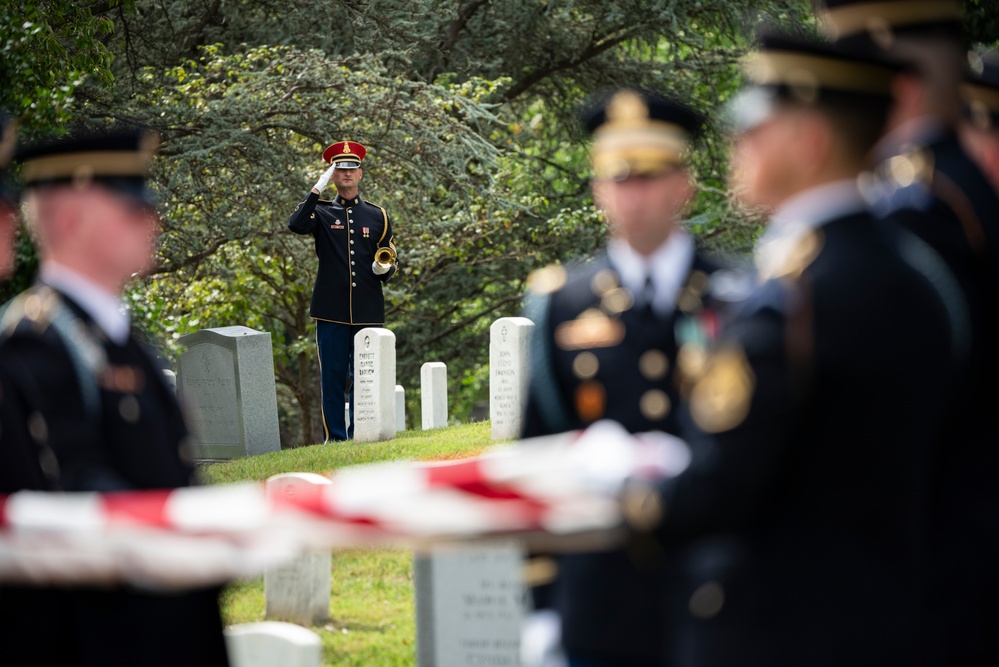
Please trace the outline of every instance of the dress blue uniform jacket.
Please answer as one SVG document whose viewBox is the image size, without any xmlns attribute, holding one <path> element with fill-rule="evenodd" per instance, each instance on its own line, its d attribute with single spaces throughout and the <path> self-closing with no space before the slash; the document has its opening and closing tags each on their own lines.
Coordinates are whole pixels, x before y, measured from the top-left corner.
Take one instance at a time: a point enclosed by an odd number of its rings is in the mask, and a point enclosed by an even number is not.
<svg viewBox="0 0 999 667">
<path fill-rule="evenodd" d="M 183 449 L 188 435 L 177 400 L 162 378 L 161 369 L 133 335 L 122 346 L 107 339 L 83 309 L 50 288 L 37 287 L 32 290 L 39 300 L 18 312 L 19 302 L 12 303 L 6 341 L 0 347 L 0 373 L 5 379 L 5 405 L 16 406 L 20 416 L 5 411 L 0 444 L 0 466 L 22 471 L 17 480 L 9 469 L 0 478 L 2 493 L 28 489 L 60 491 L 110 491 L 163 489 L 189 486 L 194 473 L 193 463 Z M 0 586 L 0 639 L 9 664 L 103 666 L 146 665 L 224 667 L 227 662 L 216 587 L 163 594 L 126 587 L 104 588 L 41 588 Z M 87 339 L 103 351 L 107 366 L 81 378 L 69 349 L 47 317 L 61 301 Z M 97 399 L 88 404 L 86 394 Z"/>
<path fill-rule="evenodd" d="M 999 348 L 995 345 L 999 331 L 999 195 L 961 146 L 956 135 L 950 130 L 905 156 L 924 166 L 914 183 L 905 188 L 887 188 L 887 196 L 879 204 L 895 222 L 916 234 L 940 254 L 959 282 L 970 313 L 972 329 L 969 371 L 955 400 L 960 409 L 947 442 L 939 450 L 934 464 L 938 486 L 935 496 L 935 543 L 939 548 L 936 573 L 944 576 L 939 583 L 941 620 L 933 630 L 950 625 L 940 638 L 938 651 L 952 660 L 966 660 L 966 664 L 999 664 L 999 611 L 993 601 L 999 594 L 999 519 L 999 447 L 995 447 L 999 422 L 996 416 L 994 383 L 999 371 Z"/>
<path fill-rule="evenodd" d="M 700 310 L 707 298 L 708 277 L 719 267 L 696 251 L 683 291 L 693 312 L 686 314 L 678 307 L 664 317 L 638 305 L 608 319 L 619 324 L 621 340 L 578 340 L 569 345 L 559 345 L 557 332 L 562 325 L 579 321 L 579 315 L 601 308 L 602 297 L 594 289 L 594 277 L 601 273 L 615 277 L 613 285 L 620 282 L 606 255 L 570 271 L 564 286 L 546 298 L 543 313 L 524 312 L 536 322 L 532 344 L 532 376 L 524 419 L 524 438 L 584 428 L 597 419 L 613 419 L 633 433 L 656 431 L 676 432 L 681 373 L 677 369 L 677 330 Z M 552 585 L 535 590 L 535 607 L 553 607 L 562 619 L 562 645 L 575 658 L 621 663 L 660 664 L 666 642 L 667 616 L 666 588 L 672 572 L 662 550 L 651 538 L 637 536 L 624 548 L 601 552 L 563 555 L 557 558 L 558 575 Z M 595 355 L 599 367 L 593 377 L 580 377 L 573 364 L 583 353 Z M 643 398 L 650 390 L 665 393 L 666 401 L 643 411 Z M 660 352 L 665 362 L 641 368 L 642 355 L 652 350 Z M 602 405 L 598 412 L 585 395 L 589 388 L 603 393 Z"/>
<path fill-rule="evenodd" d="M 310 192 L 305 200 L 299 204 L 288 223 L 289 229 L 298 234 L 309 234 L 313 236 L 319 263 L 309 315 L 316 319 L 342 324 L 380 326 L 385 322 L 384 301 L 381 286 L 393 276 L 398 268 L 397 262 L 386 274 L 376 275 L 371 270 L 377 248 L 394 248 L 391 221 L 383 208 L 356 197 L 347 200 L 337 195 L 332 201 L 320 199 L 318 194 Z"/>
<path fill-rule="evenodd" d="M 661 521 L 657 532 L 682 571 L 683 585 L 671 591 L 675 615 L 671 665 L 705 667 L 754 667 L 919 664 L 927 590 L 929 461 L 946 425 L 946 407 L 955 383 L 955 348 L 951 323 L 938 284 L 901 257 L 897 230 L 881 226 L 864 212 L 829 221 L 811 233 L 806 251 L 794 253 L 783 275 L 761 285 L 723 333 L 704 375 L 691 389 L 684 435 L 693 448 L 692 466 L 659 488 Z"/>
</svg>

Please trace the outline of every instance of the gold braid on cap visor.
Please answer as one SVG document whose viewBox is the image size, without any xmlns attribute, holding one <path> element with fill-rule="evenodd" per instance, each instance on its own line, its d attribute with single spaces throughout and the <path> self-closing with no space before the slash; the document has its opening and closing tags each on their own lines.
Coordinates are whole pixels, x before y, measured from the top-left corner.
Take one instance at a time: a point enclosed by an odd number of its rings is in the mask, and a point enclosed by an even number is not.
<svg viewBox="0 0 999 667">
<path fill-rule="evenodd" d="M 816 55 L 791 52 L 758 52 L 744 59 L 743 68 L 748 78 L 757 85 L 785 85 L 791 88 L 808 88 L 817 91 L 824 88 L 846 92 L 881 95 L 889 95 L 891 82 L 895 74 L 892 69 L 875 63 L 848 61 Z"/>
<path fill-rule="evenodd" d="M 962 17 L 962 9 L 957 2 L 934 0 L 909 0 L 904 1 L 863 3 L 824 9 L 819 14 L 819 21 L 826 33 L 834 39 L 838 39 L 851 35 L 870 30 L 956 20 Z"/>
<path fill-rule="evenodd" d="M 607 178 L 618 179 L 633 175 L 653 175 L 685 163 L 689 148 L 686 133 L 677 125 L 659 121 L 646 121 L 640 125 L 630 124 L 624 127 L 616 127 L 612 124 L 606 124 L 594 132 L 594 139 L 591 149 L 591 157 L 595 177 L 599 179 Z"/>
</svg>

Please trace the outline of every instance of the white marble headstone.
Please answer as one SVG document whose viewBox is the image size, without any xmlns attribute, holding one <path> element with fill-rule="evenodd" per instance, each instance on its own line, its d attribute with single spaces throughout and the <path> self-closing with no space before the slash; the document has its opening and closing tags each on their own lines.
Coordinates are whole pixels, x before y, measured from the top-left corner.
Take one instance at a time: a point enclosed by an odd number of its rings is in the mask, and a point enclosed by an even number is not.
<svg viewBox="0 0 999 667">
<path fill-rule="evenodd" d="M 417 650 L 417 667 L 449 667 L 463 665 L 497 665 L 515 667 L 520 664 L 520 630 L 526 611 L 526 590 L 521 576 L 525 553 L 520 545 L 511 541 L 441 548 L 427 555 L 414 558 L 414 581 L 416 594 Z"/>
<path fill-rule="evenodd" d="M 446 426 L 448 419 L 447 374 L 446 364 L 440 362 L 426 362 L 421 368 L 421 395 L 422 417 L 422 429 L 427 430 Z"/>
<path fill-rule="evenodd" d="M 194 456 L 201 459 L 224 459 L 280 451 L 280 441 L 274 368 L 270 333 L 257 331 L 242 325 L 201 330 L 181 337 L 178 341 L 186 347 L 180 358 L 177 376 L 177 393 L 187 411 L 194 438 Z"/>
<path fill-rule="evenodd" d="M 396 403 L 396 427 L 397 433 L 406 430 L 406 416 L 405 393 L 405 388 L 401 385 L 396 385 L 395 389 Z"/>
<path fill-rule="evenodd" d="M 271 621 L 242 624 L 227 627 L 224 631 L 226 645 L 231 667 L 322 667 L 322 646 L 320 637 L 313 631 L 295 624 Z"/>
<path fill-rule="evenodd" d="M 532 321 L 523 317 L 510 317 L 497 319 L 490 327 L 490 410 L 492 439 L 511 439 L 520 437 L 529 371 L 529 344 L 531 332 L 534 326 Z"/>
<path fill-rule="evenodd" d="M 265 600 L 265 617 L 272 620 L 289 621 L 306 626 L 329 619 L 332 557 L 330 552 L 306 551 L 281 566 L 269 569 L 264 574 Z M 331 485 L 331 480 L 315 473 L 287 473 L 273 476 L 267 479 L 267 490 L 270 495 L 290 498 L 310 487 Z"/>
<path fill-rule="evenodd" d="M 354 341 L 354 440 L 360 442 L 384 441 L 394 438 L 396 434 L 396 409 L 395 405 L 396 365 L 395 334 L 385 328 L 365 328 L 356 333 Z"/>
</svg>

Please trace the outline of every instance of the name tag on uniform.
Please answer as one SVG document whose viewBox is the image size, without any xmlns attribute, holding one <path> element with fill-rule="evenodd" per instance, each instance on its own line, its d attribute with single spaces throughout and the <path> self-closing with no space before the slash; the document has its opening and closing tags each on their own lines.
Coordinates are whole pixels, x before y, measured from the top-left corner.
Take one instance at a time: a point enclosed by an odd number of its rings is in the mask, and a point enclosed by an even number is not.
<svg viewBox="0 0 999 667">
<path fill-rule="evenodd" d="M 330 228 L 333 229 L 343 229 L 345 228 L 344 225 L 331 225 Z"/>
<path fill-rule="evenodd" d="M 123 366 L 110 365 L 98 376 L 98 382 L 101 387 L 109 391 L 123 393 L 137 393 L 143 390 L 145 382 L 144 372 L 140 367 L 127 365 Z"/>
</svg>

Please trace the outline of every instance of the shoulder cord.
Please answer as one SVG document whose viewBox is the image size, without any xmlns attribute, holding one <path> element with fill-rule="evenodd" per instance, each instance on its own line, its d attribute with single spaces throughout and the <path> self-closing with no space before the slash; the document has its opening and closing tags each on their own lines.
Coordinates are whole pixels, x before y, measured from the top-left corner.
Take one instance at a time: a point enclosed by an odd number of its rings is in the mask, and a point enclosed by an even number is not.
<svg viewBox="0 0 999 667">
<path fill-rule="evenodd" d="M 936 251 L 928 244 L 916 235 L 904 229 L 898 229 L 899 238 L 898 247 L 903 260 L 923 276 L 938 294 L 947 312 L 951 333 L 952 356 L 956 361 L 965 362 L 970 349 L 972 336 L 968 306 L 963 292 L 950 270 Z"/>
</svg>

